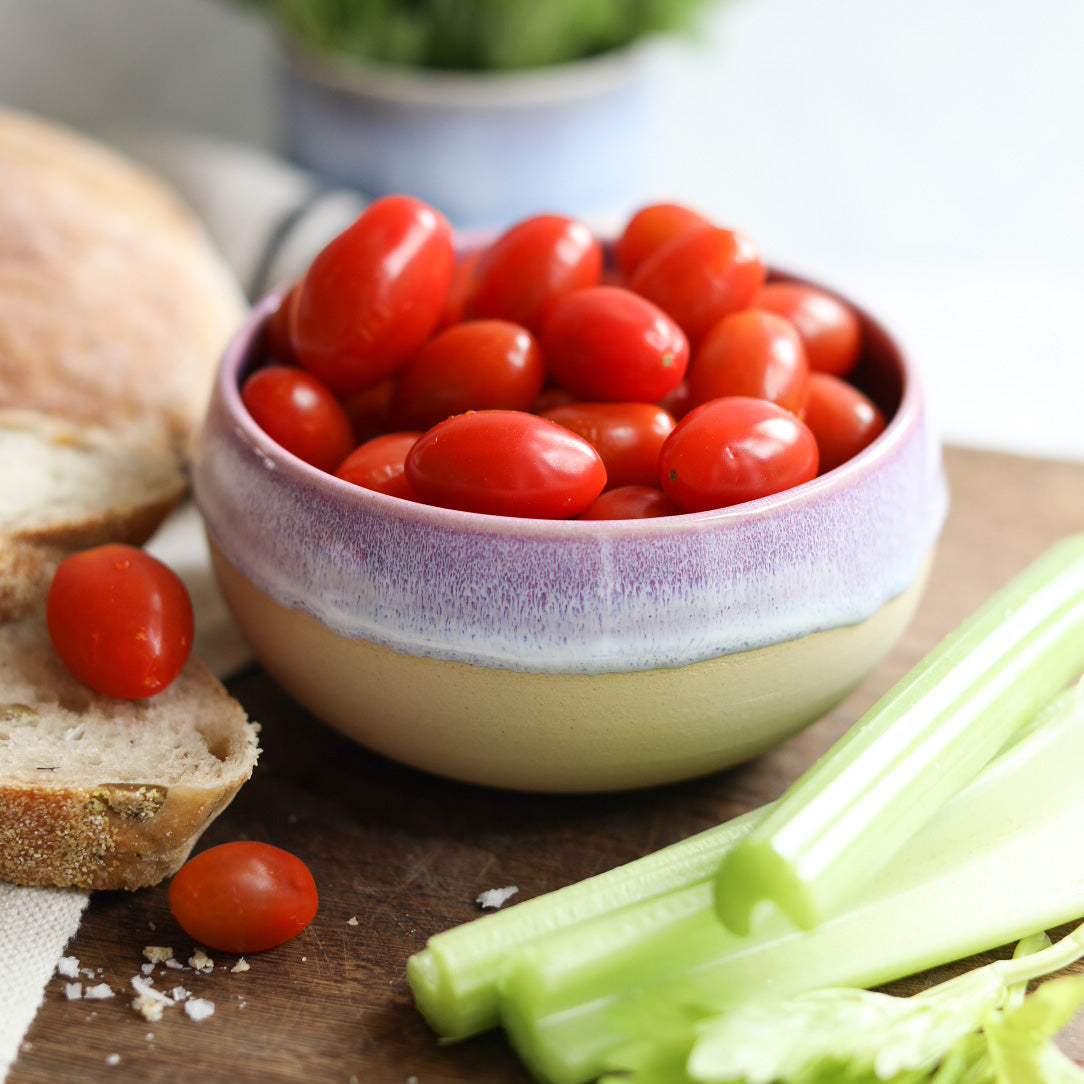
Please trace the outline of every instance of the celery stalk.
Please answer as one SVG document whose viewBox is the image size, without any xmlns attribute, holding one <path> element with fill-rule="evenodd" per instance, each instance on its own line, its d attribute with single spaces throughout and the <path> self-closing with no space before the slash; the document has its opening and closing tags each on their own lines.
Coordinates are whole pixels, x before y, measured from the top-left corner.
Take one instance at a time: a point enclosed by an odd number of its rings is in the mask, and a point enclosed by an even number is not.
<svg viewBox="0 0 1084 1084">
<path fill-rule="evenodd" d="M 785 793 L 762 823 L 725 856 L 716 883 L 716 907 L 722 922 L 739 935 L 749 931 L 754 908 L 770 899 L 799 926 L 810 929 L 881 869 L 931 814 L 981 769 L 1020 725 L 1082 670 L 1084 651 L 1084 534 L 1053 547 L 983 605 L 887 694 L 844 737 Z"/>
<path fill-rule="evenodd" d="M 764 816 L 764 808 L 743 815 L 614 869 L 431 936 L 425 948 L 408 958 L 407 976 L 418 1009 L 442 1039 L 461 1039 L 498 1025 L 497 978 L 504 956 L 539 936 L 690 884 L 708 884 L 726 850 Z"/>
<path fill-rule="evenodd" d="M 514 1047 L 537 1080 L 571 1084 L 592 1079 L 606 1068 L 607 1053 L 627 1040 L 613 1021 L 630 999 L 650 996 L 661 1006 L 707 998 L 714 1004 L 760 997 L 782 997 L 823 986 L 873 986 L 1012 941 L 1084 915 L 1084 873 L 1079 864 L 1080 839 L 1084 838 L 1084 792 L 1079 777 L 1084 757 L 1084 700 L 1078 690 L 1059 696 L 1043 724 L 1018 740 L 937 812 L 847 906 L 841 906 L 811 931 L 798 930 L 780 911 L 769 913 L 749 937 L 740 937 L 716 921 L 710 883 L 695 884 L 536 940 L 508 960 L 501 981 L 501 1017 Z"/>
</svg>

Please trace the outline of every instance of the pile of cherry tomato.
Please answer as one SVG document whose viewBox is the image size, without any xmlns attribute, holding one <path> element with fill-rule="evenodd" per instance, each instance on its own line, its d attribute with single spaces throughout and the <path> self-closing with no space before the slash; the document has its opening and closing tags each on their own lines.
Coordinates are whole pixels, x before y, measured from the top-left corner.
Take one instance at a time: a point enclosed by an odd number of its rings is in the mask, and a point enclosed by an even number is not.
<svg viewBox="0 0 1084 1084">
<path fill-rule="evenodd" d="M 846 303 L 809 285 L 768 281 L 762 256 L 749 238 L 682 205 L 656 202 L 633 214 L 609 251 L 585 224 L 570 216 L 543 213 L 518 222 L 481 249 L 457 254 L 452 228 L 438 210 L 410 196 L 379 198 L 319 253 L 269 319 L 261 364 L 242 382 L 242 400 L 253 418 L 274 440 L 305 461 L 360 486 L 427 504 L 498 515 L 589 519 L 661 516 L 730 506 L 797 486 L 851 458 L 878 435 L 886 423 L 877 406 L 847 380 L 862 350 L 860 321 Z"/>
</svg>

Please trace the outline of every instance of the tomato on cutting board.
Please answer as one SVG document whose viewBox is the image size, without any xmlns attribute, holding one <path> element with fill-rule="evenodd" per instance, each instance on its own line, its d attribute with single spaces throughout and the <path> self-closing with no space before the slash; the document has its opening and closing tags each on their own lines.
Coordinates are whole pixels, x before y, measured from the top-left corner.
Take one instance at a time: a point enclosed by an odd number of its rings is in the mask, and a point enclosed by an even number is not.
<svg viewBox="0 0 1084 1084">
<path fill-rule="evenodd" d="M 213 846 L 189 859 L 173 877 L 168 888 L 169 907 L 178 923 L 196 942 L 213 949 L 234 953 L 253 953 L 275 948 L 296 936 L 315 918 L 319 904 L 318 891 L 311 871 L 300 858 L 281 848 L 260 841 L 236 841 Z"/>
</svg>

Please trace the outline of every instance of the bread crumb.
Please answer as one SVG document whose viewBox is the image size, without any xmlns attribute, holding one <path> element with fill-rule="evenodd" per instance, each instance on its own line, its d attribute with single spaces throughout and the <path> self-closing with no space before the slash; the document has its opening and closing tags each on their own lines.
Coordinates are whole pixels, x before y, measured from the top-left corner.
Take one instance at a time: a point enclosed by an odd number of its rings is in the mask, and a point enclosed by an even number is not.
<svg viewBox="0 0 1084 1084">
<path fill-rule="evenodd" d="M 119 1064 L 121 1059 L 119 1053 L 110 1053 L 105 1059 L 105 1063 L 110 1066 L 115 1066 Z"/>
<path fill-rule="evenodd" d="M 152 966 L 158 964 L 166 964 L 169 960 L 174 958 L 174 953 L 172 947 L 160 946 L 146 946 L 143 950 L 143 956 L 150 962 Z"/>
<path fill-rule="evenodd" d="M 209 972 L 213 970 L 214 966 L 214 961 L 201 948 L 196 948 L 187 962 L 194 970 L 204 972 Z"/>
<path fill-rule="evenodd" d="M 195 1021 L 200 1021 L 212 1015 L 215 1010 L 215 1003 L 205 998 L 193 998 L 186 1001 L 184 1005 L 185 1011 L 188 1016 Z"/>
<path fill-rule="evenodd" d="M 131 1003 L 133 1009 L 149 1022 L 156 1022 L 161 1020 L 164 1010 L 165 1002 L 140 993 Z"/>
<path fill-rule="evenodd" d="M 246 959 L 242 956 L 237 961 L 230 970 L 234 973 L 240 973 L 250 970 L 250 966 Z"/>
<path fill-rule="evenodd" d="M 82 998 L 82 984 L 78 982 L 71 982 L 65 984 L 64 990 L 65 996 L 68 1000 L 77 1000 Z"/>
<path fill-rule="evenodd" d="M 509 898 L 518 892 L 518 886 L 506 886 L 508 887 L 485 890 L 477 896 L 475 902 L 484 910 L 499 910 Z"/>
<path fill-rule="evenodd" d="M 83 995 L 85 999 L 107 999 L 115 996 L 114 992 L 108 983 L 103 982 L 86 988 Z"/>
<path fill-rule="evenodd" d="M 141 970 L 144 975 L 149 975 L 153 972 L 155 964 L 151 963 L 145 963 L 141 965 Z"/>
<path fill-rule="evenodd" d="M 80 964 L 78 958 L 71 956 L 66 956 L 59 959 L 57 966 L 57 971 L 60 976 L 74 979 L 78 976 Z"/>
<path fill-rule="evenodd" d="M 171 995 L 175 1003 L 187 999 L 190 995 L 188 990 L 182 986 L 177 986 L 172 989 Z"/>
<path fill-rule="evenodd" d="M 357 916 L 353 916 L 347 920 L 347 924 L 351 926 L 357 926 L 359 923 Z"/>
</svg>

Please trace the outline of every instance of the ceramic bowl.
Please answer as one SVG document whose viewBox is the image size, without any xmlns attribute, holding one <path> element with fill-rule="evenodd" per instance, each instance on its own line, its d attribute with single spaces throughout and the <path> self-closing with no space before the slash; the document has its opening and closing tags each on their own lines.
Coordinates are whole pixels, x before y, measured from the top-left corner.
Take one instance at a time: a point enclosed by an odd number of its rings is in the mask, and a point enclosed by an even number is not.
<svg viewBox="0 0 1084 1084">
<path fill-rule="evenodd" d="M 866 343 L 855 379 L 891 418 L 883 434 L 850 463 L 787 492 L 728 509 L 643 521 L 554 522 L 482 515 L 429 507 L 359 488 L 312 468 L 278 447 L 253 422 L 239 400 L 239 382 L 258 363 L 261 329 L 276 299 L 260 304 L 224 354 L 194 468 L 194 493 L 206 525 L 215 573 L 228 607 L 259 660 L 276 682 L 312 714 L 374 751 L 429 772 L 477 784 L 547 792 L 586 792 L 650 786 L 699 776 L 751 758 L 815 721 L 853 691 L 892 647 L 919 602 L 948 503 L 939 446 L 931 430 L 916 373 L 885 328 L 860 309 Z"/>
</svg>

